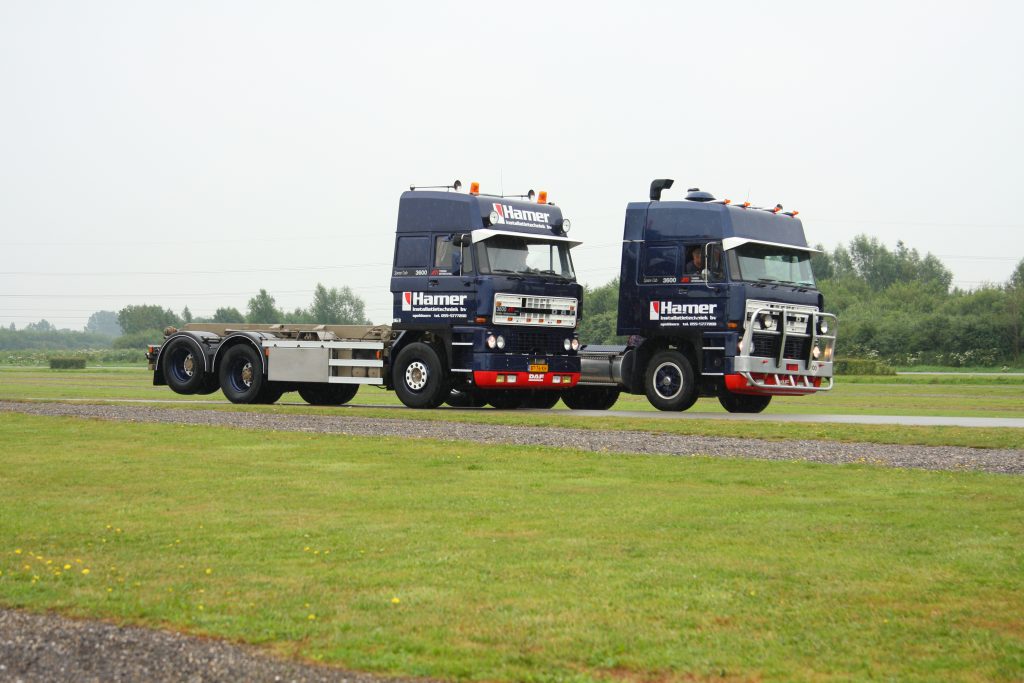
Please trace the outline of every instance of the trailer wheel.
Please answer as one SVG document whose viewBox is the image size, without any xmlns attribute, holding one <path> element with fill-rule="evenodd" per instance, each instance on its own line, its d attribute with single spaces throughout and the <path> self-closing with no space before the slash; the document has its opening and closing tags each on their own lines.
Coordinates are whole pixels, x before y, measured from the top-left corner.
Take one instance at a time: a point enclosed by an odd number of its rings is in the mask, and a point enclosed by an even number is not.
<svg viewBox="0 0 1024 683">
<path fill-rule="evenodd" d="M 493 408 L 504 410 L 509 410 L 523 408 L 528 401 L 530 392 L 522 390 L 499 390 L 491 389 L 486 392 L 487 401 Z"/>
<path fill-rule="evenodd" d="M 737 394 L 730 392 L 726 389 L 722 388 L 718 396 L 720 404 L 730 413 L 760 413 L 768 406 L 771 400 L 771 396 Z"/>
<path fill-rule="evenodd" d="M 263 402 L 264 388 L 267 382 L 262 370 L 262 362 L 259 352 L 247 344 L 239 344 L 229 349 L 220 364 L 219 373 L 220 386 L 224 394 L 231 402 L 241 404 L 251 404 Z"/>
<path fill-rule="evenodd" d="M 557 404 L 560 398 L 560 393 L 552 390 L 533 390 L 527 399 L 524 407 L 534 409 L 551 409 Z"/>
<path fill-rule="evenodd" d="M 312 405 L 329 406 L 336 406 L 348 403 L 356 394 L 359 388 L 359 384 L 309 384 L 298 389 L 298 393 L 303 400 Z"/>
<path fill-rule="evenodd" d="M 690 361 L 682 354 L 677 351 L 668 350 L 657 353 L 649 360 L 644 376 L 644 388 L 649 401 L 655 408 L 664 411 L 684 411 L 691 407 L 699 397 Z"/>
<path fill-rule="evenodd" d="M 203 351 L 195 341 L 188 338 L 180 337 L 171 342 L 162 354 L 161 362 L 166 383 L 175 392 L 181 394 L 190 394 L 203 393 L 206 383 L 203 361 Z"/>
<path fill-rule="evenodd" d="M 273 382 L 265 381 L 257 402 L 263 404 L 274 404 L 282 397 L 285 391 Z"/>
<path fill-rule="evenodd" d="M 621 394 L 619 388 L 591 386 L 579 386 L 561 393 L 561 398 L 567 407 L 574 410 L 608 410 L 614 405 Z"/>
<path fill-rule="evenodd" d="M 436 408 L 443 403 L 449 392 L 440 360 L 435 350 L 427 344 L 416 341 L 402 349 L 397 357 L 393 373 L 393 385 L 398 396 L 404 405 L 411 408 Z"/>
</svg>

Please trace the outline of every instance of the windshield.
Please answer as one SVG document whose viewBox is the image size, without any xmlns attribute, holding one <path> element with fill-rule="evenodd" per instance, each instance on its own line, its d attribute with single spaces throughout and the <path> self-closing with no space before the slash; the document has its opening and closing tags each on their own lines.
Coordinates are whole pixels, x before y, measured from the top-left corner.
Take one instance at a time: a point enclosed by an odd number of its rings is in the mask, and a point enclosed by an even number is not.
<svg viewBox="0 0 1024 683">
<path fill-rule="evenodd" d="M 761 281 L 814 287 L 814 280 L 810 263 L 810 253 L 778 246 L 750 243 L 746 243 L 732 250 L 738 272 L 734 274 L 735 279 L 754 282 Z"/>
<path fill-rule="evenodd" d="M 505 235 L 499 235 L 485 239 L 482 244 L 485 251 L 487 267 L 491 273 L 511 273 L 525 275 L 540 275 L 553 276 L 570 280 L 575 279 L 568 245 L 564 243 L 554 243 L 549 241 L 531 240 L 528 236 L 523 238 Z"/>
</svg>

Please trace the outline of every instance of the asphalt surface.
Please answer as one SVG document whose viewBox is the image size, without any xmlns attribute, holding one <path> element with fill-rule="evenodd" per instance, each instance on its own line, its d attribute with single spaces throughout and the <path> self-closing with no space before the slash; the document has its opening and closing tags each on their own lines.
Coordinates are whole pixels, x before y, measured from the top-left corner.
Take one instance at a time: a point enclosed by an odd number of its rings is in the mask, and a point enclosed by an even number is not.
<svg viewBox="0 0 1024 683">
<path fill-rule="evenodd" d="M 638 418 L 664 420 L 703 420 L 802 423 L 825 423 L 881 425 L 1024 428 L 1024 418 L 1003 418 L 928 416 L 800 414 L 739 414 L 721 413 L 642 411 L 601 411 L 575 410 L 570 413 L 576 417 L 613 419 L 618 418 Z M 226 400 L 170 399 L 152 399 L 105 398 L 101 399 L 21 399 L 22 401 L 40 403 L 93 403 L 104 401 L 128 404 L 157 405 L 172 406 L 176 404 L 227 405 Z M 381 409 L 401 411 L 408 410 L 405 406 L 393 405 L 351 404 L 335 409 L 340 410 Z M 436 410 L 493 411 L 493 408 L 470 409 L 442 407 Z M 278 401 L 277 405 L 309 406 L 304 402 Z M 548 410 L 520 410 L 516 413 L 548 413 Z"/>
<path fill-rule="evenodd" d="M 386 678 L 276 658 L 256 648 L 222 641 L 136 627 L 124 627 L 101 621 L 75 620 L 51 614 L 40 615 L 0 608 L 0 681 L 31 683 L 73 682 L 78 683 L 229 683 L 237 681 L 307 683 L 412 683 L 411 679 Z M 426 679 L 416 679 L 416 683 L 426 683 Z"/>
</svg>

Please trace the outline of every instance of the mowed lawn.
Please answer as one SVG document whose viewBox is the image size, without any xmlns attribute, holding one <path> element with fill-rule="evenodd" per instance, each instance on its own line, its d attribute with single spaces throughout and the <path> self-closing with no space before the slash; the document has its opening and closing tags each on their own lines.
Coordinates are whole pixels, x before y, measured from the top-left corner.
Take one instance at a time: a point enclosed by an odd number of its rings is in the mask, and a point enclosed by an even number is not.
<svg viewBox="0 0 1024 683">
<path fill-rule="evenodd" d="M 610 455 L 562 450 L 110 422 L 0 414 L 0 604 L 150 625 L 262 644 L 279 653 L 370 671 L 460 679 L 518 680 L 1020 680 L 1024 671 L 1024 480 L 1011 476 L 741 460 Z"/>
</svg>

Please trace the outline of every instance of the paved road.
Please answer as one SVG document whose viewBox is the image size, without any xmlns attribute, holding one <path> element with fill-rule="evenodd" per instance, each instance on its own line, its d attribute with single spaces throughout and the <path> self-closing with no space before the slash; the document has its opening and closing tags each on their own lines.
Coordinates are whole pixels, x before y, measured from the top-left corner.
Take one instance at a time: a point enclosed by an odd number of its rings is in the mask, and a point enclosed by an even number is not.
<svg viewBox="0 0 1024 683">
<path fill-rule="evenodd" d="M 1024 428 L 1024 418 L 949 417 L 943 416 L 853 415 L 809 414 L 742 414 L 687 412 L 677 413 L 654 411 L 596 411 L 578 410 L 571 413 L 574 417 L 611 419 L 618 418 L 638 418 L 664 420 L 706 420 L 779 422 L 788 423 L 825 423 L 915 426 L 996 427 Z M 169 405 L 227 405 L 225 400 L 200 400 L 192 399 L 174 400 L 105 398 L 101 399 L 24 399 L 28 401 L 44 403 L 99 403 L 106 402 Z M 407 410 L 404 406 L 356 404 L 333 409 L 341 411 L 357 411 L 361 409 L 384 409 L 400 411 Z M 303 402 L 279 402 L 279 405 L 308 405 Z M 548 413 L 544 410 L 519 410 L 520 413 Z M 490 408 L 480 409 L 457 409 L 444 407 L 440 410 L 494 410 Z"/>
</svg>

